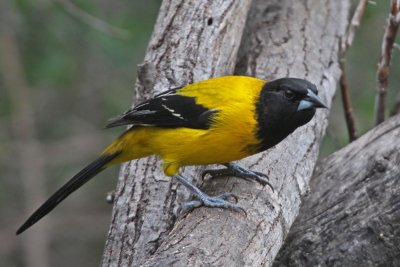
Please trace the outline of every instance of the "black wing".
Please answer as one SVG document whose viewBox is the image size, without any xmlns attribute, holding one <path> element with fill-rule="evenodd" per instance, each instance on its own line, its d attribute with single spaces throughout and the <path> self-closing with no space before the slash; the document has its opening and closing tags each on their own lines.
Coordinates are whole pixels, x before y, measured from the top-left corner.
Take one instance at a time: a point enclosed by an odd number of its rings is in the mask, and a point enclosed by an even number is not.
<svg viewBox="0 0 400 267">
<path fill-rule="evenodd" d="M 173 128 L 178 127 L 182 127 L 198 129 L 208 129 L 210 126 L 211 120 L 214 114 L 219 111 L 212 109 L 208 109 L 203 106 L 196 103 L 195 98 L 187 96 L 180 95 L 177 93 L 180 88 L 176 88 L 164 92 L 143 103 L 138 105 L 110 122 L 106 127 L 107 128 L 124 125 L 138 125 L 147 126 L 168 127 Z"/>
</svg>

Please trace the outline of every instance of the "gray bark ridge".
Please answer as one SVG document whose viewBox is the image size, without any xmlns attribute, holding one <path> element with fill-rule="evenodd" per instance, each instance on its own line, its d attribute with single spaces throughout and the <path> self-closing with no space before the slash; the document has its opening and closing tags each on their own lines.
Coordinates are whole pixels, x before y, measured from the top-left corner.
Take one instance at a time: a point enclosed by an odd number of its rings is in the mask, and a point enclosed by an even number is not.
<svg viewBox="0 0 400 267">
<path fill-rule="evenodd" d="M 138 67 L 138 79 L 136 83 L 136 101 L 140 102 L 159 92 L 196 81 L 207 79 L 211 77 L 225 75 L 233 72 L 245 22 L 251 1 L 247 0 L 217 0 L 209 1 L 187 0 L 164 0 L 145 56 L 144 63 Z M 159 161 L 153 156 L 124 164 L 121 170 L 117 187 L 110 228 L 102 260 L 101 266 L 139 266 L 151 255 L 156 251 L 160 244 L 171 230 L 176 219 L 177 210 L 181 202 L 189 197 L 187 190 L 163 174 Z M 193 167 L 183 169 L 183 175 L 188 178 L 199 177 L 199 172 Z"/>
<path fill-rule="evenodd" d="M 301 208 L 299 217 L 295 221 L 285 244 L 273 266 L 400 266 L 400 138 L 400 116 L 398 115 L 383 123 L 344 148 L 328 157 L 318 164 L 313 178 L 311 182 L 311 194 L 304 202 Z"/>
</svg>

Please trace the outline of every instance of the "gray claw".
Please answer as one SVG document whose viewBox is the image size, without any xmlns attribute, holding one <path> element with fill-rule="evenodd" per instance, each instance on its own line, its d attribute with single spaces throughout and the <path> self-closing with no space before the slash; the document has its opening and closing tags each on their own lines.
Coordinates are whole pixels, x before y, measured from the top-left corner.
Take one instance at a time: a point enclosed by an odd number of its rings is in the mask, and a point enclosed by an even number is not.
<svg viewBox="0 0 400 267">
<path fill-rule="evenodd" d="M 214 208 L 221 208 L 230 209 L 236 211 L 243 211 L 247 216 L 247 214 L 243 208 L 226 200 L 228 198 L 232 196 L 237 200 L 237 198 L 234 194 L 227 192 L 221 194 L 213 197 L 209 196 L 203 192 L 198 188 L 191 183 L 182 176 L 177 174 L 174 178 L 181 182 L 186 188 L 190 190 L 197 199 L 183 203 L 182 207 L 181 207 L 179 212 L 185 212 L 198 207 L 203 206 Z"/>
<path fill-rule="evenodd" d="M 237 200 L 237 198 L 234 194 L 227 192 L 226 192 L 214 197 L 209 196 L 205 196 L 200 200 L 195 200 L 184 202 L 181 207 L 179 211 L 181 213 L 185 213 L 199 207 L 203 206 L 213 208 L 219 208 L 230 209 L 237 212 L 243 212 L 247 215 L 246 211 L 240 206 L 236 204 L 234 204 L 226 200 L 228 198 L 232 196 L 233 197 Z"/>
<path fill-rule="evenodd" d="M 210 170 L 205 170 L 202 175 L 203 180 L 207 174 L 211 176 L 211 178 L 221 177 L 228 176 L 233 176 L 241 178 L 247 180 L 254 180 L 263 185 L 264 186 L 268 185 L 272 190 L 273 192 L 274 190 L 273 186 L 269 183 L 269 178 L 266 174 L 259 172 L 250 170 L 242 167 L 235 163 L 229 163 L 227 164 L 223 164 L 228 168 L 224 169 Z"/>
<path fill-rule="evenodd" d="M 237 203 L 238 201 L 238 197 L 234 194 L 230 192 L 225 192 L 221 194 L 214 197 L 216 198 L 225 200 L 229 198 L 229 197 L 233 197 Z"/>
</svg>

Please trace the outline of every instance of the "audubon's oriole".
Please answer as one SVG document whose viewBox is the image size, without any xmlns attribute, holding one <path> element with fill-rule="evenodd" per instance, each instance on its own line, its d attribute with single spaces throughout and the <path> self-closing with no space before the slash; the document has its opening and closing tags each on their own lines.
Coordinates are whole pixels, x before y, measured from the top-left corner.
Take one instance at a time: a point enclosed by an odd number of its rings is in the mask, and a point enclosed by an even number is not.
<svg viewBox="0 0 400 267">
<path fill-rule="evenodd" d="M 270 148 L 277 144 L 297 128 L 309 122 L 314 115 L 317 108 L 326 106 L 317 95 L 316 86 L 304 79 L 286 78 L 279 79 L 269 82 L 251 77 L 237 76 L 226 76 L 203 81 L 166 91 L 145 102 L 138 105 L 111 122 L 108 127 L 132 125 L 129 129 L 107 147 L 98 158 L 78 173 L 36 210 L 18 230 L 17 234 L 21 233 L 48 213 L 69 195 L 97 174 L 109 166 L 155 154 L 163 160 L 163 171 L 168 176 L 173 176 L 192 192 L 198 200 L 187 202 L 185 208 L 193 208 L 201 205 L 239 210 L 240 206 L 225 200 L 231 194 L 227 193 L 212 197 L 205 194 L 178 173 L 180 167 L 190 165 L 224 164 L 226 169 L 205 171 L 212 176 L 223 176 L 232 175 L 244 178 L 251 178 L 263 184 L 268 184 L 267 177 L 261 173 L 248 170 L 230 162 L 252 155 Z"/>
</svg>

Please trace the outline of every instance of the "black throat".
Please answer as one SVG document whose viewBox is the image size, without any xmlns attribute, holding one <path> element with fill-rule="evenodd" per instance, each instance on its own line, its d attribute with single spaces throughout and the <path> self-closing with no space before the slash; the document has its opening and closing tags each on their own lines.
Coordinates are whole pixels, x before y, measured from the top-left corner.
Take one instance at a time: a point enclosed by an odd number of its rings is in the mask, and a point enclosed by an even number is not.
<svg viewBox="0 0 400 267">
<path fill-rule="evenodd" d="M 293 105 L 293 106 L 285 104 L 277 94 L 268 90 L 265 85 L 256 104 L 256 110 L 258 125 L 257 137 L 261 142 L 257 150 L 259 152 L 264 151 L 274 146 L 280 142 L 300 126 L 304 125 L 311 120 L 315 113 L 315 108 L 308 109 L 300 111 L 297 111 L 297 105 Z"/>
</svg>

